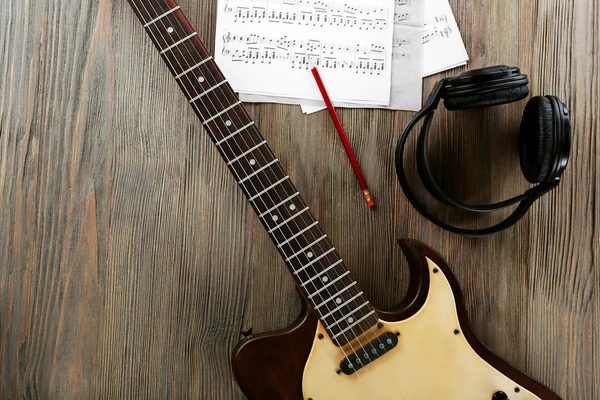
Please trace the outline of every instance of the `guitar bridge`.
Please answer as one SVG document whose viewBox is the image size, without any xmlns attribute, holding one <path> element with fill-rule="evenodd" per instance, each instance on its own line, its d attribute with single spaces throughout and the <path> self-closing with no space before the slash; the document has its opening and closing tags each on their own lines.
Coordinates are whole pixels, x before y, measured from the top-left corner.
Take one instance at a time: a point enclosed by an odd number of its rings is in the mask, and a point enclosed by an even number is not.
<svg viewBox="0 0 600 400">
<path fill-rule="evenodd" d="M 358 350 L 341 361 L 340 368 L 343 373 L 347 375 L 351 375 L 382 356 L 397 346 L 398 342 L 398 338 L 396 334 L 389 332 L 387 332 Z"/>
</svg>

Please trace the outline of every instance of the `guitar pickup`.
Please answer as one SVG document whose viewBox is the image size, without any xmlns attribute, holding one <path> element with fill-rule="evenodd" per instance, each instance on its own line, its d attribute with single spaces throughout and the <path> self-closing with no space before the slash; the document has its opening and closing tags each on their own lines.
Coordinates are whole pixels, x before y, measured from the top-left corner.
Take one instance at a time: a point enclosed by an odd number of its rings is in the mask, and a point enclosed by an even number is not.
<svg viewBox="0 0 600 400">
<path fill-rule="evenodd" d="M 351 375 L 382 356 L 397 346 L 398 342 L 398 338 L 396 334 L 389 332 L 387 332 L 358 350 L 341 361 L 340 368 L 343 373 L 347 375 Z"/>
</svg>

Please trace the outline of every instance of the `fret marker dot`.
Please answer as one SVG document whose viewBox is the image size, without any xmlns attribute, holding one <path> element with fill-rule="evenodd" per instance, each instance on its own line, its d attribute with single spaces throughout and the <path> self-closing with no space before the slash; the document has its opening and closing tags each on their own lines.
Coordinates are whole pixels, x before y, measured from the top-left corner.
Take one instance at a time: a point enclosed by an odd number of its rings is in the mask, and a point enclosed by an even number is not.
<svg viewBox="0 0 600 400">
<path fill-rule="evenodd" d="M 251 159 L 250 161 L 249 159 L 249 164 L 253 166 L 254 165 L 256 164 L 256 160 L 255 159 Z"/>
<path fill-rule="evenodd" d="M 324 282 L 326 282 L 330 279 L 329 278 L 325 276 L 325 277 L 322 278 L 323 283 Z"/>
<path fill-rule="evenodd" d="M 354 321 L 355 320 L 351 317 L 347 319 L 348 323 L 353 323 Z"/>
<path fill-rule="evenodd" d="M 309 252 L 306 254 L 308 258 L 312 258 L 314 254 L 311 252 Z"/>
<path fill-rule="evenodd" d="M 173 34 L 174 30 L 172 27 L 168 27 L 167 30 L 167 32 L 171 34 L 172 32 Z"/>
<path fill-rule="evenodd" d="M 342 303 L 342 299 L 341 298 L 337 298 L 336 301 L 337 304 L 341 304 Z"/>
<path fill-rule="evenodd" d="M 197 78 L 198 82 L 203 83 L 205 80 L 206 79 L 202 76 L 200 76 Z"/>
<path fill-rule="evenodd" d="M 272 218 L 272 220 L 276 222 L 279 218 L 277 215 L 273 215 Z"/>
<path fill-rule="evenodd" d="M 297 207 L 293 204 L 292 204 L 289 206 L 290 210 L 295 210 L 296 208 Z"/>
<path fill-rule="evenodd" d="M 228 126 L 228 127 L 232 125 L 232 122 L 230 120 L 226 120 L 228 121 L 225 121 L 225 125 Z"/>
</svg>

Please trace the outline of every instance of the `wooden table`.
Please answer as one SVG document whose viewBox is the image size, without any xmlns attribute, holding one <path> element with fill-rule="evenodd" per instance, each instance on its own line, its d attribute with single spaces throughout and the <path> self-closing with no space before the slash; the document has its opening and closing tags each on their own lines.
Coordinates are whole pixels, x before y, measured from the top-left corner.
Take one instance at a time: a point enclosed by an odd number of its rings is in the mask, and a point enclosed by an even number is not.
<svg viewBox="0 0 600 400">
<path fill-rule="evenodd" d="M 125 1 L 121 0 L 2 1 L 0 28 L 0 399 L 162 398 L 243 399 L 230 371 L 230 355 L 243 330 L 266 331 L 288 326 L 298 314 L 300 302 L 283 263 Z M 252 105 L 250 111 L 373 304 L 384 309 L 400 301 L 407 284 L 406 264 L 395 243 L 398 238 L 412 237 L 430 244 L 449 260 L 463 288 L 474 331 L 494 352 L 559 392 L 565 399 L 600 399 L 600 334 L 599 199 L 598 118 L 600 86 L 600 4 L 593 0 L 451 1 L 474 68 L 502 63 L 519 67 L 530 76 L 532 94 L 556 94 L 569 104 L 573 115 L 574 142 L 571 161 L 560 188 L 536 203 L 526 218 L 511 230 L 493 238 L 471 239 L 446 233 L 424 220 L 407 202 L 394 179 L 393 152 L 397 136 L 412 113 L 366 110 L 339 111 L 379 206 L 368 211 L 328 114 L 323 112 L 307 117 L 294 105 Z M 491 201 L 519 193 L 529 187 L 518 168 L 517 133 L 524 102 L 489 109 L 443 114 L 434 121 L 431 150 L 435 173 L 451 193 L 471 202 Z M 181 0 L 181 5 L 211 48 L 214 41 L 216 1 Z M 478 226 L 500 219 L 498 215 L 474 218 L 438 205 L 420 191 L 438 215 L 465 226 Z M 424 80 L 427 92 L 443 74 Z"/>
</svg>

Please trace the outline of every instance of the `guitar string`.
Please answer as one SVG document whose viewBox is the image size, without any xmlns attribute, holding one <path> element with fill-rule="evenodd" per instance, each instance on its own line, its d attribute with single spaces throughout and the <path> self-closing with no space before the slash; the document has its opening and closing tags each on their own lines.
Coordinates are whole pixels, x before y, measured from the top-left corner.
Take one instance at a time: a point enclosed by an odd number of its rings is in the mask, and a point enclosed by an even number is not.
<svg viewBox="0 0 600 400">
<path fill-rule="evenodd" d="M 284 251 L 284 255 L 287 256 L 289 255 L 285 254 L 285 252 Z M 268 223 L 267 222 L 267 226 L 270 228 Z M 273 158 L 275 157 L 271 154 L 269 155 L 273 156 Z M 314 285 L 313 283 L 313 286 L 314 287 L 317 287 L 315 286 Z M 181 66 L 181 64 L 178 65 Z M 235 171 L 236 173 L 238 172 L 236 171 Z M 269 197 L 271 196 L 269 195 L 268 195 Z M 195 50 L 197 50 L 196 48 Z M 212 72 L 211 70 L 210 72 Z M 330 292 L 329 294 L 331 294 Z M 188 77 L 188 79 L 189 79 L 189 78 Z M 186 89 L 187 89 L 187 88 L 186 87 Z M 249 118 L 249 117 L 248 116 L 248 118 Z M 226 159 L 227 161 L 227 158 Z M 256 188 L 255 187 L 255 189 L 256 189 Z M 298 242 L 297 241 L 297 243 L 298 243 Z M 328 309 L 328 311 L 329 311 L 329 310 Z"/>
<path fill-rule="evenodd" d="M 351 313 L 346 315 L 350 316 L 354 314 L 359 314 L 356 312 L 362 310 L 367 303 L 363 303 L 363 305 L 359 305 L 356 299 L 351 303 L 354 303 L 355 307 Z M 371 334 L 372 332 L 376 339 L 379 343 L 379 345 L 383 345 L 380 338 L 374 330 L 374 326 L 370 326 Z M 369 338 L 368 331 L 362 331 L 361 334 L 365 334 L 373 350 L 378 351 L 374 348 L 373 344 L 375 340 L 371 341 Z M 322 267 L 321 263 L 317 264 L 315 263 L 312 268 L 313 272 L 317 273 L 317 271 L 314 267 L 318 265 Z M 331 326 L 340 325 L 338 324 L 345 319 L 340 319 Z M 361 312 L 361 317 L 365 317 L 365 313 Z M 319 248 L 322 249 L 321 243 L 319 243 Z M 368 310 L 374 311 L 370 306 Z M 332 284 L 337 290 L 337 285 Z M 367 354 L 368 359 L 370 359 L 370 355 Z M 285 173 L 282 168 L 282 173 L 286 174 Z M 368 311 L 367 315 L 371 313 Z M 347 307 L 350 303 L 346 304 Z M 280 164 L 278 168 L 281 168 Z M 325 266 L 325 268 L 327 267 L 329 266 Z M 338 275 L 336 278 L 340 276 Z M 360 327 L 357 328 L 361 329 Z M 314 240 L 314 235 L 313 238 Z M 292 268 L 293 270 L 293 265 Z M 362 348 L 362 343 L 361 346 Z"/>
<path fill-rule="evenodd" d="M 181 23 L 177 18 L 177 21 L 181 28 L 185 30 L 181 25 Z M 187 94 L 190 95 L 187 89 L 184 84 L 184 88 Z M 156 21 L 159 22 L 164 26 L 164 22 L 162 21 Z M 366 346 L 362 346 L 362 342 L 361 344 L 359 339 L 359 343 L 364 350 L 364 347 Z M 185 77 L 188 79 L 188 83 L 191 83 L 188 76 Z M 198 49 L 195 46 L 193 47 L 198 53 Z M 183 56 L 182 52 L 181 54 L 181 49 L 178 49 L 181 55 Z M 211 75 L 213 71 L 209 69 L 209 73 L 210 71 Z M 198 54 L 198 55 L 203 59 L 205 58 Z M 181 64 L 179 64 L 179 60 L 178 59 L 178 63 L 181 68 Z M 347 338 L 345 334 L 344 335 L 344 336 L 347 341 Z M 344 355 L 346 355 L 347 360 L 348 358 L 344 351 Z M 337 325 L 340 321 L 333 325 Z M 219 128 L 219 133 L 222 133 Z M 326 291 L 329 292 L 328 289 L 325 289 Z M 175 50 L 173 49 L 169 50 L 171 51 Z M 321 248 L 322 250 L 322 246 L 318 246 Z M 313 285 L 315 288 L 317 287 L 313 284 Z M 251 120 L 249 117 L 248 115 L 248 119 Z M 262 155 L 264 156 L 265 155 L 261 153 L 261 155 Z M 267 226 L 270 224 L 266 223 Z M 328 306 L 328 311 L 330 311 Z M 230 149 L 231 151 L 231 147 L 229 147 Z M 372 328 L 373 334 L 374 332 Z M 366 371 L 366 367 L 364 367 L 365 369 Z M 227 160 L 226 156 L 225 159 Z M 280 164 L 279 167 L 281 168 Z M 153 11 L 155 11 L 154 8 Z M 189 97 L 192 98 L 192 96 Z M 233 168 L 232 168 L 232 169 L 236 170 Z M 238 172 L 236 171 L 235 171 L 236 173 Z M 256 187 L 253 188 L 257 189 L 256 188 Z M 351 362 L 351 360 L 348 361 Z M 151 34 L 154 36 L 152 33 Z M 169 62 L 170 64 L 170 59 Z M 286 171 L 281 171 L 284 172 Z M 330 294 L 332 293 L 327 293 Z M 362 332 L 365 333 L 367 332 Z M 338 344 L 339 346 L 339 341 Z M 270 150 L 269 148 L 268 150 Z M 252 185 L 254 186 L 254 184 Z M 333 284 L 332 286 L 334 286 Z M 336 284 L 335 286 L 337 286 Z M 138 10 L 139 12 L 139 9 Z M 164 37 L 163 38 L 164 40 Z M 188 66 L 189 68 L 189 65 Z M 212 104 L 212 101 L 211 102 Z M 214 107 L 214 104 L 213 105 Z M 239 116 L 238 117 L 239 119 Z M 270 195 L 269 196 L 270 198 Z M 314 268 L 313 269 L 314 271 Z M 321 297 L 322 299 L 322 296 Z M 341 346 L 340 347 L 341 349 Z M 354 352 L 354 349 L 353 350 Z M 358 373 L 357 374 L 358 376 Z"/>
<path fill-rule="evenodd" d="M 360 310 L 365 306 L 363 305 L 359 305 L 356 299 L 352 302 L 355 306 L 354 311 L 350 313 L 350 315 L 354 314 L 356 311 Z M 370 329 L 373 334 L 380 345 L 384 345 L 382 344 L 380 336 L 377 336 L 377 334 L 374 330 L 374 326 L 371 326 Z M 372 347 L 375 340 L 371 341 L 366 331 L 363 331 L 362 334 L 366 334 L 366 336 L 373 349 L 373 350 L 378 351 Z M 312 268 L 313 272 L 317 273 L 317 270 L 313 267 L 317 265 L 315 263 Z M 344 319 L 340 319 L 342 320 L 337 321 L 333 326 L 337 325 Z M 365 313 L 361 311 L 361 317 L 365 317 Z M 318 248 L 322 249 L 322 247 L 320 243 Z M 372 307 L 369 307 L 369 310 L 373 310 Z M 286 174 L 285 173 L 285 170 L 284 172 L 282 168 L 282 173 Z M 337 290 L 337 285 L 331 285 L 336 287 Z M 309 62 L 311 61 L 309 56 Z M 320 264 L 319 262 L 319 266 L 322 266 Z M 340 276 L 338 274 L 338 276 L 336 278 Z M 370 356 L 368 356 L 369 358 L 370 360 Z M 327 266 L 324 267 L 327 268 Z M 361 329 L 360 326 L 359 329 Z"/>
<path fill-rule="evenodd" d="M 290 256 L 284 253 L 286 252 L 282 252 L 284 256 L 288 257 Z M 271 155 L 274 159 L 275 158 L 273 154 L 271 152 L 270 157 Z M 328 311 L 331 311 L 328 306 L 327 307 Z M 180 65 L 178 60 L 179 67 L 180 66 L 181 68 L 181 63 Z M 233 171 L 237 174 L 239 172 L 235 171 Z M 327 291 L 331 296 L 331 294 L 327 289 Z M 269 224 L 267 223 L 266 224 L 269 228 Z M 299 244 L 299 243 L 296 239 L 296 243 Z M 344 335 L 347 340 L 347 337 L 344 333 Z M 316 287 L 313 283 L 313 287 L 315 287 L 316 289 Z M 322 296 L 321 295 L 321 299 L 324 300 Z M 225 158 L 227 162 L 227 158 L 225 156 Z M 268 194 L 268 195 L 270 199 L 270 194 Z M 195 47 L 194 49 L 197 51 L 197 50 Z M 247 117 L 249 119 L 250 119 L 248 115 Z M 185 88 L 186 90 L 187 93 L 187 88 Z M 188 81 L 189 83 L 189 79 L 188 77 Z M 212 71 L 208 71 L 211 72 L 212 74 Z M 346 341 L 350 342 L 349 340 Z M 180 22 L 178 21 L 177 21 L 178 23 Z M 190 95 L 189 92 L 188 95 Z M 256 187 L 253 188 L 256 189 Z M 163 26 L 164 28 L 164 23 Z M 298 228 L 297 225 L 296 227 Z M 339 341 L 338 344 L 339 346 Z M 270 150 L 269 148 L 268 150 Z M 301 245 L 300 247 L 302 247 Z M 181 54 L 181 51 L 180 52 Z M 337 285 L 336 286 L 337 288 Z"/>
<path fill-rule="evenodd" d="M 365 347 L 367 346 L 363 346 L 360 340 L 361 339 L 355 338 L 359 340 L 358 341 L 360 345 L 362 350 L 365 351 L 366 356 L 370 359 L 370 356 L 366 352 Z M 355 354 L 356 352 L 348 339 L 345 333 L 343 335 L 346 340 L 352 349 Z M 373 346 L 373 342 L 375 342 L 374 339 L 373 341 L 369 343 L 376 352 L 376 350 Z M 347 356 L 344 351 L 344 354 L 350 363 L 351 363 L 351 360 L 349 360 L 348 356 Z M 376 340 L 377 338 L 379 342 L 381 345 L 381 339 L 376 336 Z M 334 340 L 338 343 L 338 345 L 341 349 L 341 346 L 337 340 L 335 338 Z M 180 26 L 182 29 L 181 24 L 181 23 L 178 19 L 177 22 Z M 376 335 L 372 327 L 371 326 L 371 330 L 374 335 Z M 337 325 L 338 325 L 341 320 L 337 322 L 332 326 Z M 367 337 L 368 339 L 368 332 L 363 332 Z M 160 21 L 162 26 L 165 27 L 163 21 Z M 197 53 L 198 51 L 198 50 L 194 45 L 194 49 Z M 331 294 L 328 289 L 323 290 L 328 292 L 328 294 Z M 190 78 L 186 76 L 187 80 L 188 78 L 188 83 L 190 83 L 189 79 Z M 355 308 L 355 310 L 352 314 L 356 313 L 357 308 Z M 189 93 L 187 90 L 187 87 L 183 86 L 185 87 L 185 91 Z M 209 72 L 212 74 L 213 71 L 209 69 Z M 249 116 L 245 116 L 249 119 L 247 120 L 251 120 Z M 275 158 L 273 154 L 269 154 L 274 158 Z M 331 285 L 336 287 L 337 290 L 337 284 L 335 285 Z M 329 312 L 330 311 L 328 306 L 326 306 Z M 178 49 L 180 53 L 181 55 L 181 49 Z M 178 60 L 178 63 L 181 68 L 181 65 Z M 322 245 L 318 246 L 322 249 Z M 221 132 L 220 132 L 220 128 L 218 133 L 223 133 Z M 313 283 L 313 287 L 315 287 L 316 289 L 316 287 Z M 268 225 L 270 224 L 266 223 L 267 226 L 270 226 Z M 366 369 L 368 368 L 364 367 L 365 370 L 368 370 Z M 285 256 L 285 252 L 281 252 L 284 254 Z M 203 57 L 201 56 L 201 58 L 205 58 Z M 280 168 L 281 168 L 280 164 L 279 167 Z M 233 170 L 237 173 L 237 171 Z M 323 299 L 322 297 L 321 295 L 321 299 Z M 225 159 L 227 160 L 226 156 Z M 262 154 L 261 154 L 261 155 L 265 156 Z M 284 172 L 286 171 L 281 171 Z M 296 242 L 298 243 L 297 240 Z M 345 286 L 344 289 L 346 288 Z M 355 303 L 356 305 L 356 300 Z M 155 11 L 154 9 L 153 11 Z M 198 55 L 200 55 L 199 53 Z M 218 72 L 220 72 L 219 70 Z M 225 80 L 224 78 L 223 80 Z M 268 150 L 270 150 L 269 148 Z M 359 308 L 358 310 L 360 310 Z M 316 311 L 318 311 L 317 309 Z M 164 40 L 164 37 L 163 38 Z M 169 62 L 170 64 L 170 61 Z M 212 101 L 211 102 L 212 104 Z M 213 105 L 214 107 L 214 104 Z M 254 184 L 253 185 L 254 187 Z M 270 198 L 270 195 L 269 196 Z M 314 271 L 314 268 L 313 269 Z M 331 296 L 330 297 L 331 299 Z M 359 328 L 360 330 L 360 327 Z"/>
<path fill-rule="evenodd" d="M 371 397 L 371 396 L 366 388 L 364 388 L 364 384 L 363 386 L 361 381 L 361 384 L 363 387 L 370 399 Z M 232 170 L 237 174 L 235 175 L 239 175 L 237 171 L 236 172 L 232 165 Z M 345 352 L 345 351 L 342 350 L 345 357 L 348 359 L 348 357 Z M 184 86 L 186 92 L 188 92 L 187 87 Z M 194 45 L 194 49 L 198 52 L 198 50 Z M 357 374 L 358 379 L 360 380 L 360 376 Z M 178 60 L 179 67 L 180 66 L 181 68 L 181 63 L 180 65 Z M 209 73 L 210 71 L 212 75 L 212 72 L 209 68 Z M 189 76 L 188 78 L 188 84 L 189 82 Z M 181 25 L 179 21 L 177 22 Z M 227 157 L 223 157 L 226 159 L 227 159 Z M 262 153 L 260 154 L 264 156 Z M 270 224 L 266 224 L 267 226 Z M 248 120 L 250 120 L 249 117 Z M 219 131 L 221 130 L 219 129 L 218 129 Z M 253 186 L 255 185 L 253 184 L 252 184 Z M 349 362 L 351 362 L 350 359 Z M 181 49 L 180 52 L 181 54 Z M 203 58 L 205 57 L 200 57 Z M 338 344 L 339 346 L 339 341 Z M 361 345 L 362 347 L 362 342 Z M 189 52 L 189 49 L 188 50 Z M 170 64 L 170 61 L 169 62 Z M 191 96 L 190 97 L 191 99 Z M 212 104 L 212 101 L 211 102 Z M 239 119 L 239 116 L 238 117 Z M 344 335 L 345 337 L 345 334 Z M 347 341 L 347 338 L 346 339 Z"/>
<path fill-rule="evenodd" d="M 362 342 L 361 344 L 360 342 L 362 349 L 363 347 L 363 350 L 365 346 L 362 346 Z M 335 325 L 339 324 L 340 321 L 333 325 Z M 347 341 L 347 337 L 344 333 L 344 337 L 346 338 Z M 180 24 L 180 20 L 176 21 Z M 194 47 L 194 48 L 197 52 L 197 48 Z M 330 311 L 328 306 L 327 305 L 328 311 Z M 331 294 L 331 293 L 327 290 L 328 293 Z M 213 72 L 209 70 L 209 72 L 210 72 L 212 73 Z M 189 76 L 188 78 L 188 83 L 189 81 Z M 269 224 L 267 223 L 266 225 L 268 226 Z M 178 65 L 181 67 L 181 64 Z M 187 93 L 187 89 L 186 87 L 186 91 Z M 335 285 L 336 287 L 337 289 L 337 285 Z M 366 355 L 370 358 L 368 355 L 368 354 Z M 238 172 L 236 171 L 235 171 L 236 173 Z M 323 248 L 320 246 L 319 246 L 319 247 Z M 351 360 L 348 361 L 351 362 Z M 339 346 L 339 341 L 338 344 Z M 360 341 L 359 339 L 359 343 Z M 163 25 L 164 27 L 164 24 Z M 181 54 L 181 51 L 180 52 Z M 285 256 L 285 253 L 284 254 Z M 314 284 L 313 285 L 314 287 Z M 322 296 L 321 297 L 322 299 Z"/>
</svg>

